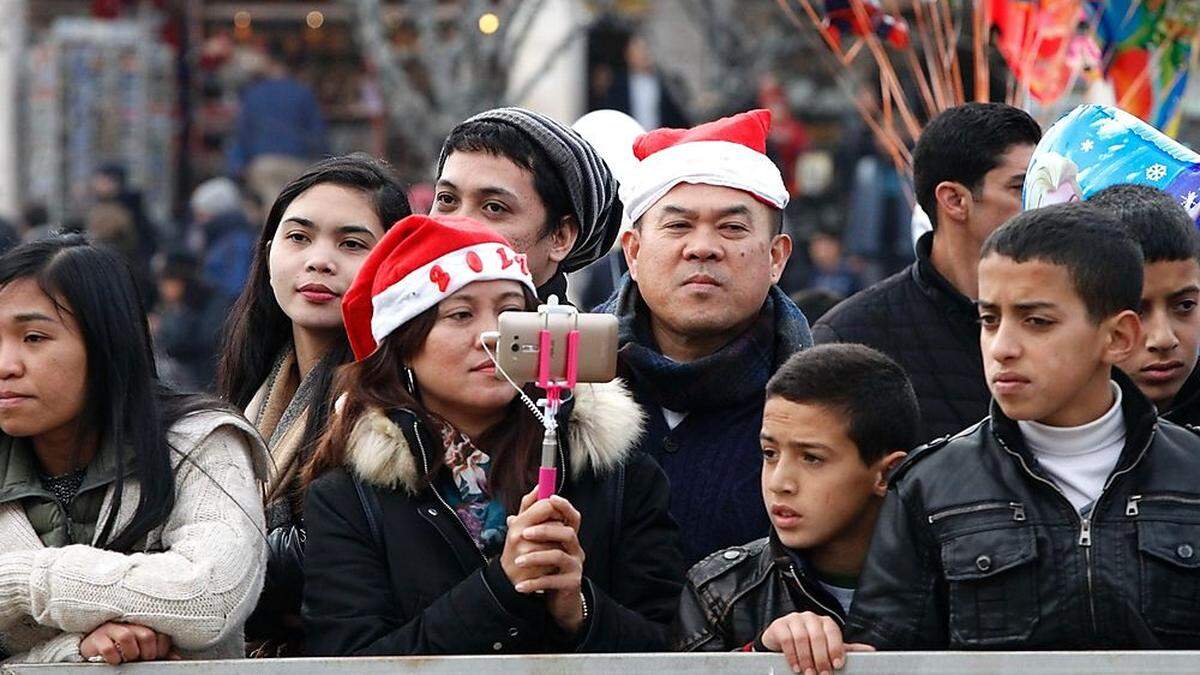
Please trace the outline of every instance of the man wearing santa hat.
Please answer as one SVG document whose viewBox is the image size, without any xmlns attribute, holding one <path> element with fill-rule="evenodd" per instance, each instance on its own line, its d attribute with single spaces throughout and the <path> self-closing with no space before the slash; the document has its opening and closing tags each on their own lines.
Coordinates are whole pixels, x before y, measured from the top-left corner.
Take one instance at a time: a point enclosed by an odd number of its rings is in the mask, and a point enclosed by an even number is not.
<svg viewBox="0 0 1200 675">
<path fill-rule="evenodd" d="M 808 323 L 792 302 L 775 286 L 792 251 L 792 241 L 781 229 L 788 195 L 778 168 L 764 154 L 771 113 L 756 109 L 689 129 L 659 129 L 637 137 L 633 147 L 639 163 L 622 186 L 621 196 L 633 228 L 623 235 L 622 244 L 629 267 L 628 280 L 601 309 L 619 316 L 619 370 L 651 418 L 641 447 L 659 461 L 671 481 L 671 512 L 681 527 L 688 564 L 710 553 L 768 532 L 769 522 L 760 494 L 760 431 L 766 382 L 789 355 L 812 344 Z"/>
</svg>

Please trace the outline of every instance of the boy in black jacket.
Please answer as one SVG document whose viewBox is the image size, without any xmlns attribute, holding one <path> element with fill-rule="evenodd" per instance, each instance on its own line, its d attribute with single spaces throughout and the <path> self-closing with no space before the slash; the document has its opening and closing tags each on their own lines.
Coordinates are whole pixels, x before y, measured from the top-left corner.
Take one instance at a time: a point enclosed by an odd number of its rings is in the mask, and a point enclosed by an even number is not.
<svg viewBox="0 0 1200 675">
<path fill-rule="evenodd" d="M 1200 341 L 1200 264 L 1200 239 L 1193 220 L 1172 195 L 1148 185 L 1118 184 L 1096 193 L 1087 202 L 1116 216 L 1125 230 L 1139 243 L 1145 259 L 1143 287 L 1139 312 L 1146 337 L 1144 345 L 1128 359 L 1117 364 L 1155 404 L 1163 417 L 1178 424 L 1200 425 L 1200 372 L 1195 369 Z"/>
<path fill-rule="evenodd" d="M 1076 203 L 1038 208 L 1015 217 L 986 239 L 979 265 L 981 344 L 986 376 L 994 398 L 989 418 L 951 438 L 915 451 L 893 476 L 846 629 L 846 637 L 882 649 L 1058 649 L 1192 648 L 1200 642 L 1200 439 L 1193 432 L 1158 418 L 1154 406 L 1115 365 L 1131 357 L 1144 340 L 1137 310 L 1142 292 L 1142 252 L 1113 216 L 1091 205 Z"/>
<path fill-rule="evenodd" d="M 792 356 L 769 381 L 761 431 L 763 498 L 773 524 L 769 537 L 717 552 L 691 568 L 682 597 L 675 638 L 676 648 L 685 651 L 758 650 L 784 652 L 793 670 L 814 669 L 823 672 L 843 666 L 844 652 L 855 648 L 842 642 L 841 632 L 886 487 L 886 476 L 914 442 L 920 421 L 915 394 L 905 372 L 887 356 L 862 345 L 836 344 L 809 349 Z"/>
</svg>

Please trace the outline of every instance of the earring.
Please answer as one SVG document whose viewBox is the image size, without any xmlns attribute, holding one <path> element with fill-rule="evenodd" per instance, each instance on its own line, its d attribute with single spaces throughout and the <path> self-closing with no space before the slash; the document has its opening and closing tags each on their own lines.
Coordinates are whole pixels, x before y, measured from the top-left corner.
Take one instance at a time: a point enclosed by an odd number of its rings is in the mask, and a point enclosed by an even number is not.
<svg viewBox="0 0 1200 675">
<path fill-rule="evenodd" d="M 415 378 L 413 370 L 409 366 L 404 366 L 405 383 L 405 387 L 408 393 L 415 398 L 417 395 Z"/>
</svg>

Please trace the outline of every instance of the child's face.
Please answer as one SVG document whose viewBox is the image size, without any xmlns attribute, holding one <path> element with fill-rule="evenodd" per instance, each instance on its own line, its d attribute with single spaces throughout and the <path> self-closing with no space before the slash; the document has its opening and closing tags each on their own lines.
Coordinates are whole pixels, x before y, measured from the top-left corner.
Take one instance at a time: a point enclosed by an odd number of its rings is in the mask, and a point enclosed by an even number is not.
<svg viewBox="0 0 1200 675">
<path fill-rule="evenodd" d="M 186 288 L 182 280 L 174 278 L 164 278 L 159 280 L 158 287 L 160 298 L 163 304 L 168 305 L 173 305 L 180 304 L 183 300 Z"/>
<path fill-rule="evenodd" d="M 880 501 L 886 489 L 882 474 L 883 459 L 875 466 L 867 466 L 861 459 L 857 446 L 847 435 L 847 422 L 841 413 L 824 406 L 791 402 L 779 396 L 766 400 L 760 441 L 763 450 L 762 489 L 765 504 L 776 532 L 784 545 L 794 549 L 815 549 L 857 535 L 869 537 L 873 529 Z"/>
<path fill-rule="evenodd" d="M 1197 362 L 1197 349 L 1200 344 L 1200 312 L 1196 309 L 1200 298 L 1200 265 L 1194 260 L 1153 262 L 1145 266 L 1144 284 L 1139 313 L 1145 333 L 1145 344 L 1118 365 L 1135 381 L 1143 393 L 1157 404 L 1161 412 L 1167 410 Z"/>
<path fill-rule="evenodd" d="M 1099 417 L 1111 403 L 1109 388 L 1110 366 L 1132 354 L 1141 340 L 1140 327 L 1135 313 L 1129 310 L 1093 323 L 1064 266 L 1036 260 L 1020 263 L 995 253 L 980 261 L 979 272 L 981 348 L 989 390 L 1005 414 L 1015 420 L 1036 421 L 1053 426 L 1068 427 L 1082 425 Z"/>
</svg>

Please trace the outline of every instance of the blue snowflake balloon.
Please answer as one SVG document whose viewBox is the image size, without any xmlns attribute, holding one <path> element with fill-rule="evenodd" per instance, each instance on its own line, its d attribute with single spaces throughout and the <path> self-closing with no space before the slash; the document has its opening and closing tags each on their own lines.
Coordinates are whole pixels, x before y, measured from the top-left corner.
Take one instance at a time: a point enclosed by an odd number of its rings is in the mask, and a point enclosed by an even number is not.
<svg viewBox="0 0 1200 675">
<path fill-rule="evenodd" d="M 1200 155 L 1165 135 L 1139 118 L 1117 108 L 1093 104 L 1080 106 L 1069 112 L 1048 129 L 1035 151 L 1028 170 L 1023 195 L 1023 207 L 1028 209 L 1055 203 L 1084 199 L 1109 186 L 1121 183 L 1145 184 L 1160 188 L 1177 198 L 1200 228 Z"/>
</svg>

